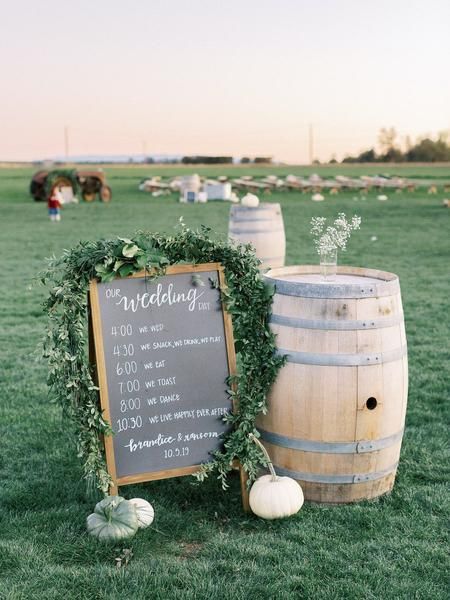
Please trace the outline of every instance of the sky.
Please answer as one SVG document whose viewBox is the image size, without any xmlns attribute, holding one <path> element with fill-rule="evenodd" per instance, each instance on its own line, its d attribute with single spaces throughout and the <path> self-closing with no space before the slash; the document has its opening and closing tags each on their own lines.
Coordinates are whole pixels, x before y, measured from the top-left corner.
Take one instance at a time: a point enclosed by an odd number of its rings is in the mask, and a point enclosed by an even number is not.
<svg viewBox="0 0 450 600">
<path fill-rule="evenodd" d="M 450 0 L 80 0 L 76 2 L 3 0 L 0 10 L 0 160 L 32 160 L 64 155 L 64 127 L 68 128 L 69 154 L 206 154 L 243 156 L 268 155 L 289 163 L 309 162 L 309 124 L 314 132 L 314 157 L 324 161 L 375 146 L 380 128 L 394 126 L 401 137 L 431 135 L 450 129 Z"/>
</svg>

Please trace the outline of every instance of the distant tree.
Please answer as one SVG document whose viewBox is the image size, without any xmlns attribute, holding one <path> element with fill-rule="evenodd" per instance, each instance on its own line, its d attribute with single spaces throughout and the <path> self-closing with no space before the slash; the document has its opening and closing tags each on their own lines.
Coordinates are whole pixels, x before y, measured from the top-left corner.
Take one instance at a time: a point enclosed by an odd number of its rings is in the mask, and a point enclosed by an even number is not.
<svg viewBox="0 0 450 600">
<path fill-rule="evenodd" d="M 441 138 L 435 141 L 429 138 L 424 138 L 412 147 L 406 154 L 406 160 L 412 162 L 443 162 L 450 161 L 450 146 Z"/>
<path fill-rule="evenodd" d="M 357 156 L 355 162 L 375 162 L 377 161 L 377 157 L 374 149 L 372 147 L 371 149 L 364 151 Z"/>
<path fill-rule="evenodd" d="M 412 148 L 413 144 L 409 135 L 406 135 L 404 139 L 405 154 Z"/>
<path fill-rule="evenodd" d="M 232 164 L 233 160 L 233 157 L 227 156 L 185 156 L 180 160 L 184 164 Z"/>
<path fill-rule="evenodd" d="M 381 129 L 378 139 L 379 144 L 382 149 L 381 154 L 377 155 L 373 148 L 362 152 L 356 156 L 347 155 L 342 162 L 347 163 L 386 162 L 401 162 L 405 161 L 412 162 L 450 162 L 450 147 L 448 140 L 450 135 L 450 131 L 443 131 L 439 133 L 437 140 L 426 137 L 413 144 L 410 137 L 406 136 L 404 139 L 405 153 L 396 144 L 397 133 L 393 127 Z"/>
<path fill-rule="evenodd" d="M 438 133 L 438 139 L 439 141 L 443 141 L 447 146 L 450 133 L 450 131 L 449 130 L 445 130 Z"/>
<path fill-rule="evenodd" d="M 379 133 L 378 140 L 379 145 L 381 149 L 381 154 L 386 154 L 389 150 L 391 148 L 395 146 L 395 142 L 397 137 L 397 133 L 394 127 L 389 128 L 382 128 Z"/>
<path fill-rule="evenodd" d="M 319 165 L 321 164 L 319 159 L 314 159 L 312 163 L 314 165 Z"/>
<path fill-rule="evenodd" d="M 329 161 L 329 164 L 336 164 L 338 162 L 336 158 L 336 156 L 334 153 Z"/>
<path fill-rule="evenodd" d="M 272 162 L 272 157 L 255 157 L 254 159 L 254 163 L 257 164 L 271 164 Z"/>
<path fill-rule="evenodd" d="M 377 156 L 373 148 L 362 152 L 356 156 L 347 156 L 343 159 L 342 163 L 358 163 L 377 162 Z"/>
<path fill-rule="evenodd" d="M 247 164 L 251 162 L 251 159 L 248 157 L 242 157 L 240 161 L 241 164 Z"/>
<path fill-rule="evenodd" d="M 390 147 L 386 152 L 379 157 L 380 162 L 402 162 L 405 160 L 405 156 L 401 150 L 397 148 L 393 147 Z"/>
</svg>

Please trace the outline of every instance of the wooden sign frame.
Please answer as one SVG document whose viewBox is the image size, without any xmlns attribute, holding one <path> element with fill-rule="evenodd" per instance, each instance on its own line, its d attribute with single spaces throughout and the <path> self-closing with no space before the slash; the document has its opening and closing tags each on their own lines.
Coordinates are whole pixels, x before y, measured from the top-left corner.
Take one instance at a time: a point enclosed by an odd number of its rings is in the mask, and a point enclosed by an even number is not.
<svg viewBox="0 0 450 600">
<path fill-rule="evenodd" d="M 97 280 L 93 279 L 90 283 L 89 290 L 89 348 L 90 362 L 95 368 L 95 378 L 100 390 L 100 403 L 104 419 L 111 424 L 105 357 L 102 332 L 102 324 Z M 113 443 L 113 436 L 104 436 L 104 443 L 107 468 L 113 482 L 109 490 L 110 495 L 117 495 L 119 486 L 188 475 L 192 474 L 198 471 L 201 465 L 195 465 L 153 472 L 117 477 Z M 223 266 L 219 263 L 203 263 L 201 264 L 191 264 L 173 265 L 166 268 L 165 275 L 198 273 L 212 271 L 218 271 L 220 290 L 225 289 L 226 285 Z M 229 376 L 236 375 L 236 358 L 235 353 L 232 320 L 223 303 L 222 309 L 228 367 Z M 242 500 L 244 510 L 249 511 L 249 505 L 247 485 L 247 475 L 240 465 L 236 465 L 240 472 Z M 130 275 L 125 279 L 134 278 L 141 278 L 149 275 L 147 271 L 141 271 Z M 232 408 L 235 413 L 238 407 L 233 397 Z M 236 386 L 232 385 L 233 391 Z"/>
</svg>

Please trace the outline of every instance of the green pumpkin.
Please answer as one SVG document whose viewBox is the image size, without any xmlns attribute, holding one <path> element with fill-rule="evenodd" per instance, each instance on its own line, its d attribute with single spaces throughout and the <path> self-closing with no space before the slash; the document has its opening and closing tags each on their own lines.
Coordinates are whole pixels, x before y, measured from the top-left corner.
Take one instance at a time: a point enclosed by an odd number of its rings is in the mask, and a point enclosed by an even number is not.
<svg viewBox="0 0 450 600">
<path fill-rule="evenodd" d="M 132 537 L 136 532 L 138 528 L 138 519 L 136 509 L 134 505 L 120 496 L 108 496 L 96 505 L 93 513 L 87 517 L 87 532 L 102 541 L 116 541 Z"/>
</svg>

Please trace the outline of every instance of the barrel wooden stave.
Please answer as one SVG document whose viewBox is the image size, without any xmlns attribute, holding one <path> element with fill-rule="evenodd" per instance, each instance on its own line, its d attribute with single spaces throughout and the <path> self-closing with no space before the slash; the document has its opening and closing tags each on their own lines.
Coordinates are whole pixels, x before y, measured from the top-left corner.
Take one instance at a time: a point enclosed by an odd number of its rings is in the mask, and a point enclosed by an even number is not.
<svg viewBox="0 0 450 600">
<path fill-rule="evenodd" d="M 282 354 L 292 352 L 300 362 L 288 362 L 279 375 L 269 397 L 269 413 L 258 419 L 258 427 L 262 430 L 263 440 L 278 470 L 304 474 L 304 478 L 296 475 L 304 490 L 306 499 L 319 502 L 341 503 L 375 497 L 390 490 L 394 482 L 405 418 L 408 381 L 405 332 L 400 291 L 392 285 L 393 294 L 388 296 L 389 288 L 382 290 L 383 296 L 356 298 L 318 298 L 275 294 L 271 328 L 277 336 L 277 347 Z M 327 444 L 355 444 L 359 442 L 383 443 L 386 447 L 370 451 L 338 453 Z M 373 363 L 367 365 L 300 364 L 312 358 L 327 363 L 335 360 L 360 361 L 368 357 Z M 353 275 L 371 275 L 387 281 L 392 274 L 350 268 Z M 319 451 L 293 449 L 285 446 L 310 442 L 323 445 Z M 333 483 L 310 481 L 318 477 L 326 480 L 329 475 L 338 479 Z M 275 444 L 263 438 L 274 434 L 282 437 Z M 280 276 L 298 268 L 276 269 Z M 302 267 L 307 273 L 314 273 L 315 267 Z M 275 275 L 271 270 L 266 276 L 270 279 Z M 365 482 L 366 475 L 374 478 Z M 338 481 L 347 478 L 346 484 Z M 351 481 L 352 477 L 364 477 Z M 342 266 L 339 271 L 348 270 Z"/>
<path fill-rule="evenodd" d="M 237 243 L 250 244 L 255 248 L 256 255 L 262 262 L 261 269 L 283 267 L 285 260 L 285 238 L 284 225 L 280 205 L 276 203 L 263 203 L 255 208 L 240 206 L 232 206 L 230 210 L 229 231 L 229 240 Z"/>
</svg>

